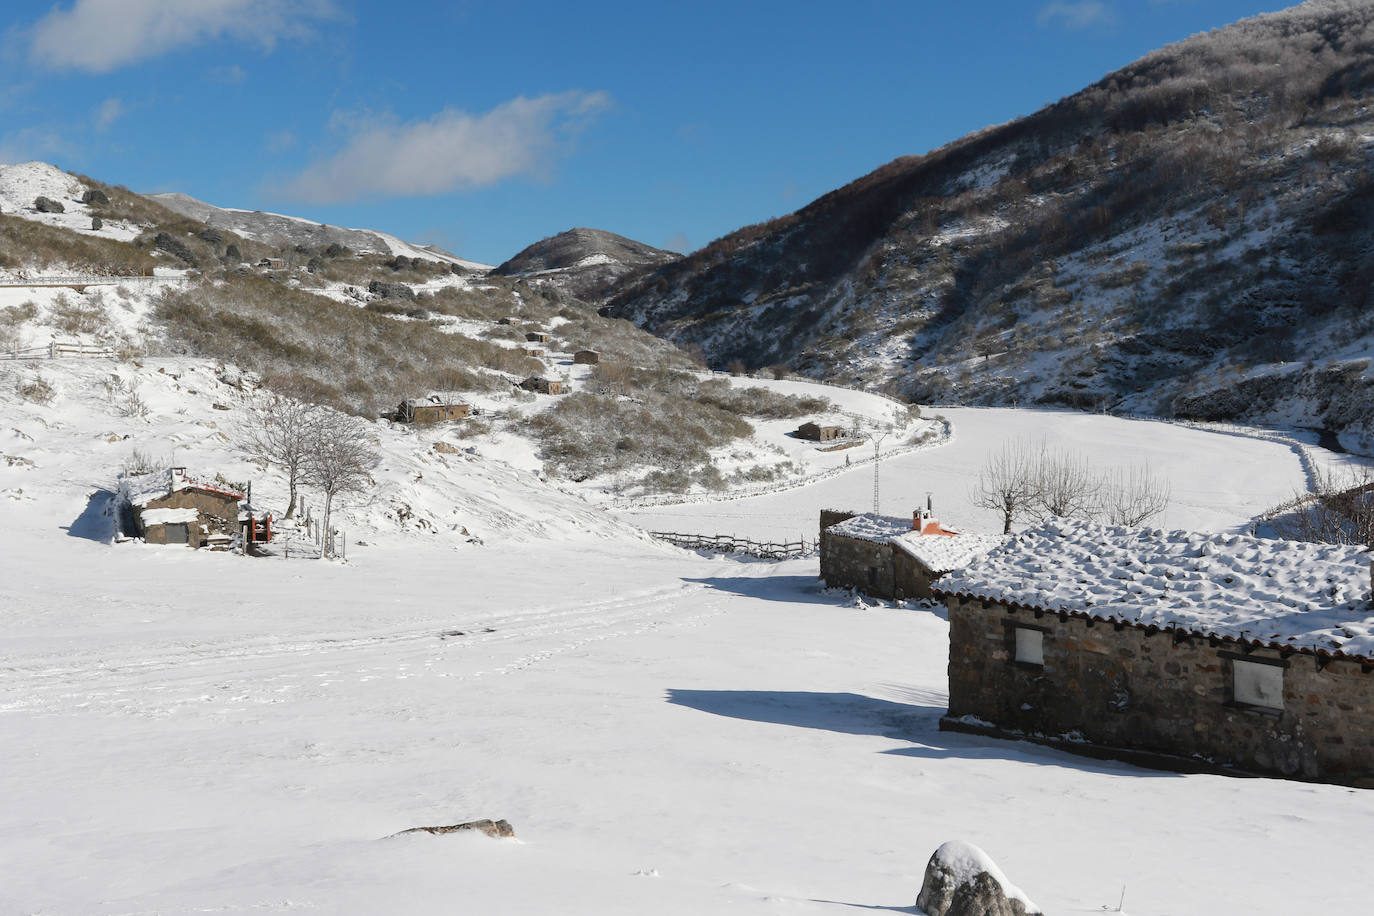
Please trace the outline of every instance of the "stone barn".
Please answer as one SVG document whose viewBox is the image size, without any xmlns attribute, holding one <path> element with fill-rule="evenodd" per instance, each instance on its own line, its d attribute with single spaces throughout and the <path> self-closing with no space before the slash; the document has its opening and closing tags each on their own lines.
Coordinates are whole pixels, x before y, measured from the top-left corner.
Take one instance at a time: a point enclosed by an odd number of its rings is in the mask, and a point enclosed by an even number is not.
<svg viewBox="0 0 1374 916">
<path fill-rule="evenodd" d="M 471 406 L 464 403 L 447 402 L 437 396 L 422 399 L 414 398 L 401 402 L 394 416 L 400 422 L 419 424 L 426 424 L 465 419 L 471 416 Z"/>
<path fill-rule="evenodd" d="M 565 393 L 565 387 L 563 381 L 553 380 L 538 376 L 531 376 L 519 384 L 519 387 L 525 390 L 543 394 L 558 395 Z"/>
<path fill-rule="evenodd" d="M 592 350 L 580 350 L 574 353 L 573 361 L 575 364 L 598 365 L 601 358 L 599 352 Z"/>
<path fill-rule="evenodd" d="M 121 479 L 121 497 L 130 510 L 135 531 L 145 542 L 155 544 L 184 544 L 196 548 L 228 539 L 239 532 L 241 521 L 240 504 L 246 499 L 245 494 L 222 486 L 193 480 L 187 477 L 184 468 L 172 468 L 165 471 Z"/>
<path fill-rule="evenodd" d="M 823 510 L 821 516 L 820 573 L 828 587 L 848 587 L 868 596 L 888 600 L 931 597 L 931 583 L 950 571 L 960 568 L 1002 543 L 1004 536 L 959 533 L 943 527 L 928 508 L 914 512 L 911 519 Z"/>
<path fill-rule="evenodd" d="M 537 343 L 542 343 L 547 344 L 550 340 L 550 334 L 543 332 L 527 332 L 525 336 L 526 342 Z"/>
<path fill-rule="evenodd" d="M 832 441 L 846 436 L 846 431 L 844 427 L 835 425 L 821 425 L 814 422 L 808 422 L 801 425 L 793 434 L 800 438 L 822 442 Z"/>
<path fill-rule="evenodd" d="M 1121 756 L 1158 767 L 1269 775 L 1374 788 L 1374 627 L 1369 554 L 1362 548 L 1144 528 L 1116 527 L 1053 518 L 1016 536 L 980 561 L 937 582 L 933 590 L 946 601 L 950 619 L 949 709 L 941 728 L 1026 739 L 1096 756 Z"/>
</svg>

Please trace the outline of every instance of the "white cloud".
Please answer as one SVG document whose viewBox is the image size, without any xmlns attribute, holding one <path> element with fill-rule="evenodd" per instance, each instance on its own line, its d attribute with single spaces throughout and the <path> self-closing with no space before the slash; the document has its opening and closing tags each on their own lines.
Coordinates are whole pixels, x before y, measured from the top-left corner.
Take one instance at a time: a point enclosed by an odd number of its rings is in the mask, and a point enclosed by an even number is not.
<svg viewBox="0 0 1374 916">
<path fill-rule="evenodd" d="M 391 119 L 372 120 L 350 115 L 335 116 L 335 124 L 351 131 L 346 146 L 335 155 L 311 165 L 279 189 L 287 195 L 312 203 L 336 203 L 368 196 L 417 196 L 447 193 L 461 188 L 489 185 L 517 175 L 543 175 L 571 137 L 611 103 L 603 92 L 570 91 L 531 98 L 518 97 L 478 116 L 447 107 L 427 120 L 400 124 Z"/>
<path fill-rule="evenodd" d="M 29 30 L 29 54 L 34 63 L 56 70 L 75 70 L 102 74 L 136 62 L 216 38 L 229 37 L 248 40 L 269 48 L 280 38 L 307 35 L 312 21 L 334 16 L 333 0 L 136 0 L 76 0 L 71 7 L 56 6 Z"/>
<path fill-rule="evenodd" d="M 94 124 L 97 131 L 105 131 L 126 113 L 126 109 L 120 98 L 112 97 L 107 99 L 98 106 L 94 118 Z"/>
<path fill-rule="evenodd" d="M 1042 26 L 1058 23 L 1070 29 L 1081 29 L 1112 24 L 1116 17 L 1116 12 L 1112 4 L 1101 0 L 1054 0 L 1041 8 L 1037 16 L 1037 23 Z"/>
<path fill-rule="evenodd" d="M 69 160 L 79 157 L 79 150 L 54 131 L 47 128 L 35 128 L 31 127 L 9 132 L 0 137 L 0 163 L 20 163 L 33 160 L 52 161 L 59 159 Z"/>
</svg>

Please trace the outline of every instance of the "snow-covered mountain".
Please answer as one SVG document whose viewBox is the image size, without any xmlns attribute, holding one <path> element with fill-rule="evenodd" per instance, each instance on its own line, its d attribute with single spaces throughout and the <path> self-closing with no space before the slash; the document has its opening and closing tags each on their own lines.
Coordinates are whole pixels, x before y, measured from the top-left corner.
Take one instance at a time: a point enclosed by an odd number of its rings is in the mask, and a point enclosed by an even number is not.
<svg viewBox="0 0 1374 916">
<path fill-rule="evenodd" d="M 1288 422 L 1340 430 L 1351 447 L 1374 448 L 1374 384 L 1368 371 L 1374 351 L 1374 202 L 1373 5 L 1350 0 L 1316 0 L 1170 45 L 1025 118 L 977 132 L 927 154 L 901 158 L 781 219 L 744 228 L 620 288 L 609 312 L 704 351 L 715 365 L 787 363 L 809 375 L 897 391 L 924 402 L 1038 403 L 1175 416 Z"/>
<path fill-rule="evenodd" d="M 357 252 L 381 253 L 446 262 L 474 271 L 488 271 L 492 266 L 461 258 L 436 246 L 423 246 L 410 243 L 380 231 L 336 227 L 302 218 L 266 212 L 217 207 L 182 193 L 168 192 L 144 195 L 173 211 L 192 218 L 218 229 L 226 229 L 245 237 L 276 246 L 304 245 L 312 248 L 339 245 Z"/>
<path fill-rule="evenodd" d="M 534 243 L 495 269 L 498 274 L 522 278 L 539 285 L 551 286 L 584 301 L 599 302 L 615 284 L 628 278 L 679 260 L 677 253 L 655 248 L 610 232 L 586 228 L 575 228 Z"/>
</svg>

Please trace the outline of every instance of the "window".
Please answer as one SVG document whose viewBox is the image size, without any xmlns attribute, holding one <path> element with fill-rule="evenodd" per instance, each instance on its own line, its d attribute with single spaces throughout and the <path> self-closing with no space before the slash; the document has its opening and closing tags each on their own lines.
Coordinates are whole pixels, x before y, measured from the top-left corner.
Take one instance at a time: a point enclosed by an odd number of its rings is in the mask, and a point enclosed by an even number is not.
<svg viewBox="0 0 1374 916">
<path fill-rule="evenodd" d="M 1233 671 L 1233 698 L 1235 704 L 1273 710 L 1283 710 L 1283 667 L 1274 664 L 1236 659 L 1232 661 Z"/>
<path fill-rule="evenodd" d="M 1031 664 L 1040 666 L 1044 666 L 1044 631 L 1022 627 L 1015 627 L 1015 649 L 1014 660 L 1019 663 Z"/>
</svg>

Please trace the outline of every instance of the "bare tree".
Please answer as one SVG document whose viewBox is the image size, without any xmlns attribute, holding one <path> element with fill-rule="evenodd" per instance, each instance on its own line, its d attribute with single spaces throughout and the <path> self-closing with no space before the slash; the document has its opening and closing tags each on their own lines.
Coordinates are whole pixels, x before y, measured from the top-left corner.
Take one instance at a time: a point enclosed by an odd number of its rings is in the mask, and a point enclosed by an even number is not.
<svg viewBox="0 0 1374 916">
<path fill-rule="evenodd" d="M 343 414 L 321 410 L 313 427 L 309 450 L 304 466 L 304 480 L 324 493 L 322 556 L 330 556 L 333 548 L 330 521 L 334 501 L 338 496 L 362 492 L 373 482 L 369 472 L 378 464 L 380 456 L 371 443 L 362 420 Z"/>
<path fill-rule="evenodd" d="M 1093 471 L 1086 458 L 1080 453 L 1053 450 L 1042 443 L 1034 462 L 1034 493 L 1029 504 L 1029 513 L 1039 520 L 1053 516 L 1085 518 L 1092 518 L 1097 515 L 1101 498 L 1101 480 Z"/>
<path fill-rule="evenodd" d="M 1103 520 L 1109 524 L 1134 526 L 1142 524 L 1162 512 L 1170 501 L 1171 487 L 1168 481 L 1152 473 L 1148 465 L 1114 469 L 1104 474 L 1101 479 L 1101 512 Z"/>
<path fill-rule="evenodd" d="M 1037 494 L 1036 466 L 1033 448 L 1023 440 L 1004 443 L 999 450 L 989 456 L 979 473 L 979 477 L 971 492 L 971 497 L 975 505 L 1002 513 L 1005 533 L 1010 533 L 1013 522 L 1028 511 Z"/>
<path fill-rule="evenodd" d="M 247 411 L 236 432 L 236 445 L 250 460 L 279 466 L 287 473 L 290 501 L 284 518 L 292 519 L 296 510 L 298 485 L 302 479 L 307 460 L 314 445 L 316 432 L 322 413 L 317 405 L 282 397 L 275 397 Z"/>
<path fill-rule="evenodd" d="M 1284 539 L 1339 544 L 1374 546 L 1374 469 L 1366 467 L 1357 472 L 1316 471 L 1311 492 L 1299 494 L 1292 500 L 1269 513 L 1275 533 Z"/>
</svg>

